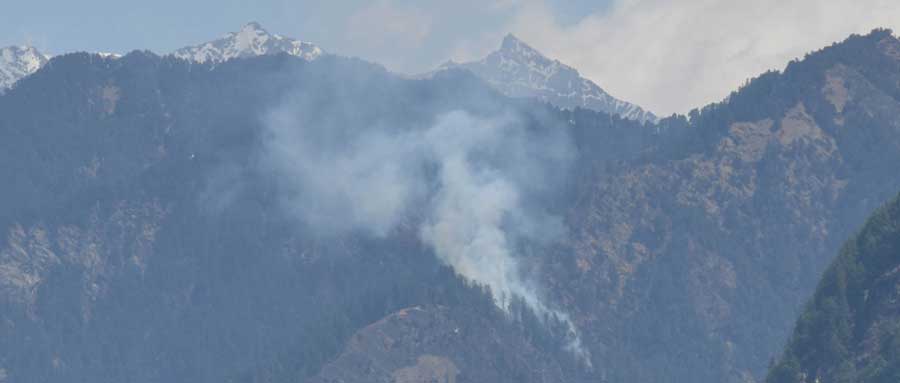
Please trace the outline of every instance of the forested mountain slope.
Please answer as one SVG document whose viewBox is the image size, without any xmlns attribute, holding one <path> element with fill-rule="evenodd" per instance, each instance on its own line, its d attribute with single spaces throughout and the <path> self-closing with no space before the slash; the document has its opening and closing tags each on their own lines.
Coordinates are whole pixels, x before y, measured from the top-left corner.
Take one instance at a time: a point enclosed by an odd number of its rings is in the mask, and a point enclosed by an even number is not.
<svg viewBox="0 0 900 383">
<path fill-rule="evenodd" d="M 836 382 L 897 382 L 900 378 L 900 291 L 900 198 L 895 198 L 870 217 L 861 231 L 847 241 L 838 257 L 828 269 L 819 284 L 816 293 L 800 317 L 790 342 L 779 363 L 772 368 L 767 381 L 772 383 L 817 382 L 827 383 Z"/>
<path fill-rule="evenodd" d="M 503 317 L 484 290 L 468 286 L 423 245 L 414 223 L 404 223 L 376 237 L 357 230 L 330 233 L 299 219 L 285 204 L 290 187 L 267 159 L 272 131 L 267 127 L 273 106 L 287 103 L 310 126 L 351 126 L 358 135 L 377 125 L 408 132 L 434 123 L 436 116 L 458 110 L 477 116 L 516 114 L 522 123 L 539 130 L 568 129 L 581 138 L 606 130 L 624 133 L 621 140 L 599 144 L 610 149 L 587 158 L 636 156 L 657 134 L 632 128 L 626 120 L 602 118 L 603 126 L 571 128 L 564 115 L 546 106 L 509 101 L 466 72 L 449 71 L 429 80 L 413 81 L 397 78 L 375 64 L 328 56 L 312 62 L 284 55 L 230 61 L 213 67 L 136 51 L 117 60 L 86 54 L 61 55 L 0 99 L 0 174 L 5 186 L 0 192 L 0 322 L 0 370 L 7 381 L 179 382 L 292 381 L 316 374 L 354 332 L 398 310 L 415 306 L 464 308 L 469 316 Z M 523 336 L 521 328 L 503 320 L 493 323 L 508 340 Z M 560 348 L 533 353 L 552 366 Z M 515 343 L 500 343 L 504 351 L 494 357 L 515 359 Z M 420 220 L 412 213 L 403 222 Z"/>
<path fill-rule="evenodd" d="M 574 306 L 578 325 L 590 332 L 587 343 L 594 345 L 595 367 L 608 372 L 609 381 L 645 382 L 674 381 L 735 382 L 762 379 L 770 358 L 780 350 L 801 307 L 844 240 L 860 226 L 867 215 L 900 190 L 900 178 L 894 166 L 900 162 L 900 44 L 890 31 L 880 30 L 865 36 L 855 36 L 789 64 L 783 73 L 765 73 L 722 102 L 691 113 L 686 134 L 648 158 L 617 166 L 595 166 L 593 176 L 584 178 L 569 214 L 570 240 L 556 255 L 547 258 L 548 282 L 558 299 Z M 681 126 L 681 118 L 661 120 L 661 128 Z"/>
</svg>

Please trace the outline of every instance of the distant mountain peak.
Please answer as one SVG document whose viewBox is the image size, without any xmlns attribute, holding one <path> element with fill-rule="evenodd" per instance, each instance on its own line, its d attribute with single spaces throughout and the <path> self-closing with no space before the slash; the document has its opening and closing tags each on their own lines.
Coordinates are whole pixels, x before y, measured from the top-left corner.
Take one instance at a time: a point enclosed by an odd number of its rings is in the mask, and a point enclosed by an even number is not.
<svg viewBox="0 0 900 383">
<path fill-rule="evenodd" d="M 458 67 L 469 70 L 489 83 L 500 92 L 512 97 L 534 97 L 564 109 L 571 109 L 579 107 L 617 115 L 628 119 L 655 122 L 658 118 L 650 112 L 644 110 L 638 106 L 615 98 L 591 81 L 582 77 L 577 70 L 558 61 L 547 57 L 531 46 L 512 34 L 507 34 L 503 39 L 499 48 L 480 61 L 458 64 L 450 61 L 440 66 L 437 70 L 441 70 Z"/>
<path fill-rule="evenodd" d="M 251 21 L 247 23 L 242 27 L 242 30 L 251 29 L 256 30 L 260 30 L 265 31 L 261 24 L 255 21 Z"/>
<path fill-rule="evenodd" d="M 502 41 L 501 45 L 501 49 L 514 49 L 521 45 L 525 44 L 512 33 L 508 33 Z"/>
<path fill-rule="evenodd" d="M 221 37 L 224 39 L 233 38 L 248 43 L 254 42 L 254 40 L 258 40 L 263 43 L 268 39 L 274 38 L 279 39 L 284 38 L 276 34 L 272 34 L 259 23 L 255 21 L 251 21 L 242 26 L 239 31 L 227 33 Z"/>
<path fill-rule="evenodd" d="M 499 51 L 511 53 L 514 52 L 527 55 L 528 56 L 539 56 L 543 57 L 543 55 L 534 48 L 529 45 L 514 35 L 510 33 L 505 36 L 501 43 Z"/>
<path fill-rule="evenodd" d="M 35 72 L 48 62 L 50 57 L 33 47 L 27 46 L 13 46 L 0 48 L 0 94 L 11 87 L 19 80 Z"/>
<path fill-rule="evenodd" d="M 324 53 L 321 48 L 313 44 L 270 33 L 258 22 L 252 21 L 245 24 L 236 32 L 231 32 L 224 35 L 219 39 L 194 46 L 185 47 L 175 51 L 172 55 L 179 58 L 200 63 L 221 63 L 231 59 L 284 53 L 308 60 L 314 60 Z"/>
</svg>

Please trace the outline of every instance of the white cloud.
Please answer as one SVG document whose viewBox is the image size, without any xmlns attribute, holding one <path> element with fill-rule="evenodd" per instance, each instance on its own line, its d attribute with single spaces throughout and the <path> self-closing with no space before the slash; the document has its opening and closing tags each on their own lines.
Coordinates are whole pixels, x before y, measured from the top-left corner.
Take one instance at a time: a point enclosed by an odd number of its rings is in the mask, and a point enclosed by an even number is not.
<svg viewBox="0 0 900 383">
<path fill-rule="evenodd" d="M 900 27 L 900 1 L 892 0 L 765 0 L 743 1 L 721 0 L 618 0 L 606 11 L 588 16 L 573 25 L 560 25 L 543 1 L 536 0 L 520 6 L 508 29 L 546 54 L 574 67 L 616 96 L 637 103 L 662 115 L 679 112 L 720 100 L 746 80 L 770 69 L 782 69 L 788 61 L 843 39 L 852 33 L 866 33 L 876 27 Z"/>
<path fill-rule="evenodd" d="M 347 39 L 371 50 L 390 50 L 403 49 L 407 51 L 414 51 L 421 46 L 432 30 L 432 15 L 418 8 L 397 4 L 389 0 L 378 0 L 358 10 L 348 17 L 346 24 Z"/>
</svg>

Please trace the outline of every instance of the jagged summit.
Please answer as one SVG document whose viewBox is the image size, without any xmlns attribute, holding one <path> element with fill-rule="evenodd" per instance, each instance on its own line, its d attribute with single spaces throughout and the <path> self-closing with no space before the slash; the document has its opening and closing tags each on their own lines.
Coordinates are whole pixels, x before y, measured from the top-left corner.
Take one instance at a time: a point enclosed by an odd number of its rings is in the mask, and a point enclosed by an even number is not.
<svg viewBox="0 0 900 383">
<path fill-rule="evenodd" d="M 247 23 L 242 27 L 242 31 L 245 30 L 257 30 L 265 32 L 265 30 L 258 21 L 251 21 Z"/>
<path fill-rule="evenodd" d="M 533 50 L 533 49 L 521 40 L 511 33 L 508 33 L 502 41 L 500 49 L 503 50 L 509 50 L 516 49 L 524 45 L 526 47 Z"/>
<path fill-rule="evenodd" d="M 249 22 L 241 27 L 239 31 L 227 33 L 219 39 L 194 46 L 185 47 L 175 51 L 171 54 L 176 57 L 200 63 L 210 62 L 219 63 L 235 58 L 251 57 L 284 53 L 308 60 L 314 60 L 324 53 L 321 48 L 313 44 L 270 33 L 257 22 Z"/>
<path fill-rule="evenodd" d="M 501 43 L 499 51 L 510 53 L 517 53 L 523 56 L 534 57 L 539 57 L 546 58 L 540 52 L 512 34 L 510 33 L 505 36 Z"/>
<path fill-rule="evenodd" d="M 0 95 L 15 84 L 18 80 L 35 72 L 48 62 L 50 57 L 31 46 L 9 46 L 11 47 L 0 48 Z"/>
<path fill-rule="evenodd" d="M 568 109 L 579 107 L 617 115 L 634 120 L 655 122 L 658 118 L 650 112 L 644 110 L 638 106 L 618 99 L 610 95 L 597 85 L 579 74 L 577 70 L 558 61 L 547 57 L 512 34 L 507 34 L 503 39 L 499 48 L 480 61 L 465 63 L 455 63 L 451 61 L 441 65 L 438 69 L 463 68 L 471 71 L 489 83 L 502 93 L 515 97 L 535 97 L 559 107 Z"/>
</svg>

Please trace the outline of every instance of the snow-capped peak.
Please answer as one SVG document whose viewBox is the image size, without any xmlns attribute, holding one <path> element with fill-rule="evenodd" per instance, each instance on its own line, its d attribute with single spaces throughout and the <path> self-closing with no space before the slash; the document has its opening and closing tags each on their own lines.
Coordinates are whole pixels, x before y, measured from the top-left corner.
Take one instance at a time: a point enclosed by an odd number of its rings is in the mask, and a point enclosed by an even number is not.
<svg viewBox="0 0 900 383">
<path fill-rule="evenodd" d="M 11 87 L 19 80 L 35 72 L 49 61 L 49 56 L 42 53 L 35 48 L 30 46 L 12 46 L 4 48 L 0 48 L 0 94 Z"/>
<path fill-rule="evenodd" d="M 313 44 L 269 33 L 258 22 L 250 22 L 241 27 L 239 31 L 227 33 L 219 39 L 198 45 L 182 48 L 171 54 L 176 57 L 200 63 L 210 62 L 219 63 L 235 58 L 239 58 L 284 53 L 308 60 L 314 60 L 323 54 L 322 50 Z"/>
<path fill-rule="evenodd" d="M 548 58 L 512 34 L 504 36 L 500 48 L 479 61 L 459 64 L 450 61 L 440 66 L 438 70 L 457 67 L 469 70 L 489 83 L 500 92 L 513 97 L 535 97 L 561 108 L 569 109 L 579 107 L 614 114 L 633 120 L 655 122 L 658 117 L 633 104 L 614 98 L 590 80 L 582 77 L 577 70 L 558 61 Z"/>
<path fill-rule="evenodd" d="M 500 51 L 513 54 L 517 54 L 523 57 L 538 57 L 545 58 L 542 54 L 512 34 L 507 34 L 504 38 L 501 44 Z"/>
<path fill-rule="evenodd" d="M 103 58 L 116 59 L 123 58 L 122 54 L 109 52 L 95 52 L 95 53 Z"/>
</svg>

